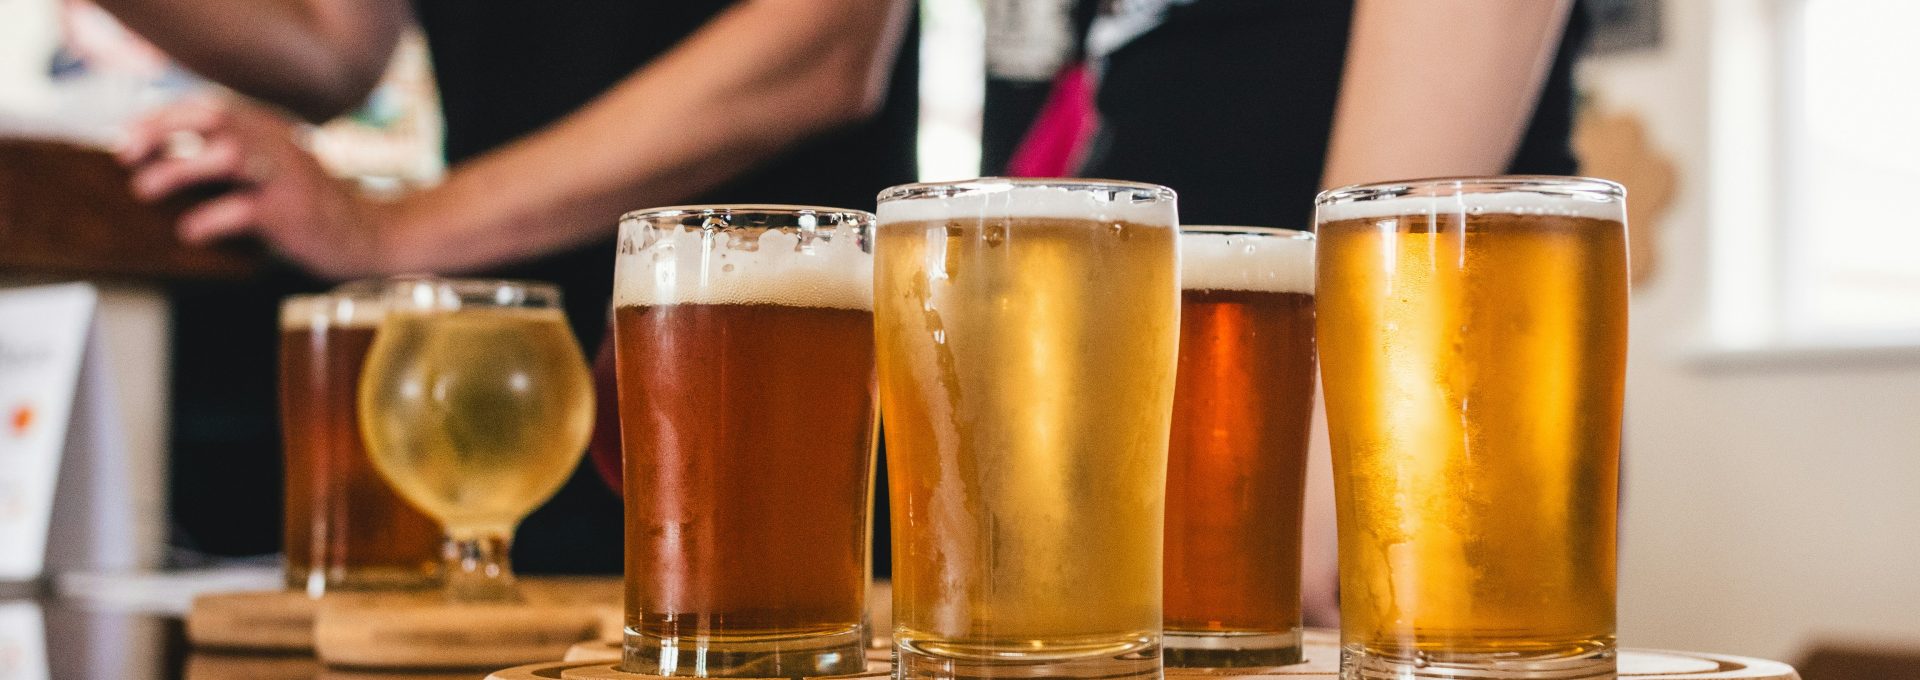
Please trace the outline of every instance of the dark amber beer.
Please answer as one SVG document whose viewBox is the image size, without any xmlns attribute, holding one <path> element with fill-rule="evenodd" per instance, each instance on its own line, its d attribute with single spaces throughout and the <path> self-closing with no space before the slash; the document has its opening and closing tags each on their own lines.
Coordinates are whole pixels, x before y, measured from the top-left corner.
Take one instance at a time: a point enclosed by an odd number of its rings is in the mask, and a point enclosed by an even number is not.
<svg viewBox="0 0 1920 680">
<path fill-rule="evenodd" d="M 1421 181 L 1354 187 L 1324 193 L 1319 197 L 1318 330 L 1335 477 L 1340 549 L 1343 673 L 1347 677 L 1585 678 L 1614 676 L 1616 490 L 1626 348 L 1628 275 L 1623 190 L 1611 182 L 1573 178 L 1512 177 Z"/>
<path fill-rule="evenodd" d="M 1247 667 L 1289 664 L 1300 660 L 1302 512 L 1306 455 L 1315 375 L 1312 234 L 1288 230 L 1235 227 L 1185 227 L 1182 231 L 1182 296 L 1180 348 L 1168 464 L 1164 588 L 1165 654 L 1169 667 Z"/>
<path fill-rule="evenodd" d="M 769 207 L 676 207 L 630 214 L 623 219 L 617 266 L 615 330 L 627 521 L 625 670 L 660 675 L 788 677 L 862 672 L 875 417 L 871 277 L 871 215 L 853 210 Z"/>
<path fill-rule="evenodd" d="M 285 576 L 287 585 L 316 595 L 329 588 L 415 587 L 431 584 L 438 571 L 441 532 L 436 523 L 397 495 L 370 464 L 357 420 L 356 389 L 383 307 L 377 288 L 290 297 L 281 306 L 280 402 L 285 452 Z"/>
<path fill-rule="evenodd" d="M 874 283 L 876 340 L 888 447 L 893 537 L 893 620 L 897 678 L 1155 678 L 1159 677 L 1166 458 L 1179 327 L 1178 226 L 1173 192 L 1163 187 L 1092 180 L 984 180 L 891 187 L 880 197 Z"/>
</svg>

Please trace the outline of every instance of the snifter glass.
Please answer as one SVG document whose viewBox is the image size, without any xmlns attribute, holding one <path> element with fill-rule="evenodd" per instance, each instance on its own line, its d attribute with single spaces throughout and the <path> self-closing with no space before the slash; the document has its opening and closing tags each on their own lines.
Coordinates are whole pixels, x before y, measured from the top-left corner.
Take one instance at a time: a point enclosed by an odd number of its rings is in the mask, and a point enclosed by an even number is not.
<svg viewBox="0 0 1920 680">
<path fill-rule="evenodd" d="M 1623 188 L 1602 180 L 1556 177 L 1494 177 L 1405 181 L 1332 190 L 1316 199 L 1318 332 L 1339 522 L 1343 678 L 1589 678 L 1615 675 L 1615 542 L 1618 462 L 1627 336 L 1628 262 Z"/>
<path fill-rule="evenodd" d="M 426 588 L 435 585 L 440 565 L 441 531 L 435 521 L 401 498 L 375 470 L 366 451 L 357 418 L 356 393 L 364 362 L 386 305 L 378 283 L 356 282 L 327 293 L 291 296 L 282 302 L 280 313 L 279 395 L 285 457 L 284 549 L 286 586 L 317 596 L 330 589 Z"/>
<path fill-rule="evenodd" d="M 869 530 L 875 426 L 871 213 L 843 209 L 790 206 L 692 206 L 639 211 L 623 216 L 617 245 L 614 323 L 626 517 L 626 604 L 622 670 L 666 676 L 799 677 L 859 673 L 865 670 L 865 601 L 869 580 Z"/>
<path fill-rule="evenodd" d="M 893 619 L 897 678 L 1011 677 L 1144 678 L 1159 677 L 1165 472 L 1179 323 L 1179 245 L 1174 192 L 1163 187 L 1104 180 L 984 180 L 899 186 L 880 194 L 874 281 L 876 342 L 889 461 L 893 541 Z"/>
<path fill-rule="evenodd" d="M 1169 667 L 1257 667 L 1290 664 L 1300 660 L 1302 515 L 1309 427 L 1312 418 L 1315 375 L 1313 271 L 1314 239 L 1309 232 L 1259 227 L 1183 226 L 1181 336 L 1169 455 L 1165 565 L 1165 655 Z"/>
<path fill-rule="evenodd" d="M 363 371 L 359 393 L 360 420 L 372 462 L 401 495 L 441 523 L 448 536 L 447 565 L 448 596 L 457 601 L 518 600 L 508 559 L 511 538 L 521 519 L 559 490 L 579 463 L 591 430 L 594 407 L 592 384 L 584 358 L 562 312 L 558 288 L 545 283 L 405 277 L 386 284 L 386 310 Z"/>
</svg>

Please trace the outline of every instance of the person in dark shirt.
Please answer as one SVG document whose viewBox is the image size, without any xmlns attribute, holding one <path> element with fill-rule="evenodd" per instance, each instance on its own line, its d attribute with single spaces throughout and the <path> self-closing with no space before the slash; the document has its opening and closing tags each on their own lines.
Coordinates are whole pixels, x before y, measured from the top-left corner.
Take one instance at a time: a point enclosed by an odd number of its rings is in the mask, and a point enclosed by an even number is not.
<svg viewBox="0 0 1920 680">
<path fill-rule="evenodd" d="M 1180 192 L 1183 223 L 1310 225 L 1313 196 L 1322 189 L 1358 183 L 1420 177 L 1503 174 L 1572 174 L 1577 168 L 1570 145 L 1574 103 L 1572 69 L 1585 43 L 1586 16 L 1570 10 L 1571 0 L 1317 0 L 1301 2 L 1258 0 L 1111 0 L 1089 30 L 1088 52 L 1100 65 L 1097 105 L 1101 129 L 1082 172 L 1166 184 Z"/>
<path fill-rule="evenodd" d="M 427 36 L 445 119 L 445 151 L 451 168 L 443 183 L 389 200 L 371 200 L 323 172 L 281 113 L 231 97 L 193 100 L 165 107 L 132 127 L 120 157 L 135 170 L 135 193 L 153 201 L 195 186 L 229 182 L 236 187 L 183 215 L 179 232 L 192 243 L 253 234 L 298 268 L 327 281 L 416 272 L 531 278 L 561 283 L 573 329 L 591 357 L 603 334 L 612 285 L 614 220 L 626 210 L 681 203 L 784 202 L 870 209 L 878 188 L 913 180 L 917 61 L 910 45 L 912 4 L 904 0 L 580 0 L 546 3 L 444 0 L 102 0 L 100 4 L 193 71 L 307 120 L 322 121 L 358 105 L 377 81 L 405 26 L 416 23 Z M 320 287 L 322 282 L 284 273 L 267 285 L 177 295 L 173 510 L 180 541 L 218 554 L 271 551 L 278 483 L 278 443 L 272 423 L 272 306 L 282 292 Z M 514 557 L 527 572 L 619 570 L 620 502 L 583 467 L 561 495 L 527 520 Z M 205 139 L 200 152 L 181 158 L 164 148 L 183 131 Z"/>
</svg>

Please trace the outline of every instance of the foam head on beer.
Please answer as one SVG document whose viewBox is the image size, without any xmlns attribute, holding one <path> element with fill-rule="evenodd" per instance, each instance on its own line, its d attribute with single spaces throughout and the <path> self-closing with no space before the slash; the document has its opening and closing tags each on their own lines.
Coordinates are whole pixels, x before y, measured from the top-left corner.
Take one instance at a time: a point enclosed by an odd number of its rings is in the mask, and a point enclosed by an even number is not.
<svg viewBox="0 0 1920 680">
<path fill-rule="evenodd" d="M 871 264 L 862 228 L 872 220 L 864 213 L 823 208 L 796 217 L 797 226 L 756 229 L 751 208 L 688 207 L 642 211 L 625 215 L 617 269 L 615 306 L 650 306 L 674 304 L 734 305 L 768 305 L 865 310 L 872 309 Z M 768 205 L 770 211 L 795 208 Z M 684 219 L 705 214 L 707 219 Z"/>
<path fill-rule="evenodd" d="M 1367 194 L 1365 200 L 1344 200 L 1347 193 L 1366 190 L 1340 189 L 1323 194 L 1317 208 L 1316 221 L 1322 224 L 1357 219 L 1379 219 L 1418 215 L 1440 216 L 1497 214 L 1618 220 L 1620 212 L 1618 196 L 1602 192 L 1570 192 L 1566 194 L 1548 194 L 1531 191 L 1509 191 L 1485 193 L 1462 193 L 1436 196 L 1412 194 L 1384 197 Z"/>
<path fill-rule="evenodd" d="M 940 185 L 908 185 L 882 194 L 877 214 L 882 223 L 934 222 L 1004 218 L 1048 219 L 1080 221 L 1090 220 L 1148 226 L 1177 227 L 1177 217 L 1171 191 L 1162 187 L 1086 180 L 1087 186 L 1113 184 L 1117 191 L 1089 191 L 1071 182 L 1036 184 L 989 178 L 975 181 Z M 918 190 L 918 195 L 908 197 L 905 190 Z"/>
<path fill-rule="evenodd" d="M 329 295 L 297 295 L 286 298 L 281 306 L 280 323 L 282 331 L 306 330 L 326 327 L 365 328 L 370 329 L 378 325 L 385 311 L 384 300 L 376 293 L 369 295 L 351 294 Z"/>
<path fill-rule="evenodd" d="M 1312 294 L 1314 281 L 1314 240 L 1310 233 L 1285 230 L 1243 230 L 1231 227 L 1187 227 L 1182 231 L 1182 287 L 1186 290 L 1230 290 L 1256 292 Z"/>
</svg>

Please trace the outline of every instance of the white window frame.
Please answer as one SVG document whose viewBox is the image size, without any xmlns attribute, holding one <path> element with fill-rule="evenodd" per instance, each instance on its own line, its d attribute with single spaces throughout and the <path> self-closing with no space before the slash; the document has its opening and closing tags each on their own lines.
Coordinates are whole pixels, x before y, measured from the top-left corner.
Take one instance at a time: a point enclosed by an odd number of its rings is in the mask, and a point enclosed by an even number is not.
<svg viewBox="0 0 1920 680">
<path fill-rule="evenodd" d="M 1806 0 L 1718 0 L 1712 11 L 1707 90 L 1709 255 L 1708 339 L 1697 357 L 1709 365 L 1920 362 L 1920 334 L 1827 332 L 1799 324 L 1809 303 L 1804 288 L 1793 283 L 1806 280 L 1805 261 L 1793 256 L 1810 235 L 1811 208 L 1799 192 L 1792 191 L 1803 163 L 1794 162 L 1805 153 L 1804 126 L 1800 124 L 1804 37 L 1799 16 Z"/>
</svg>

